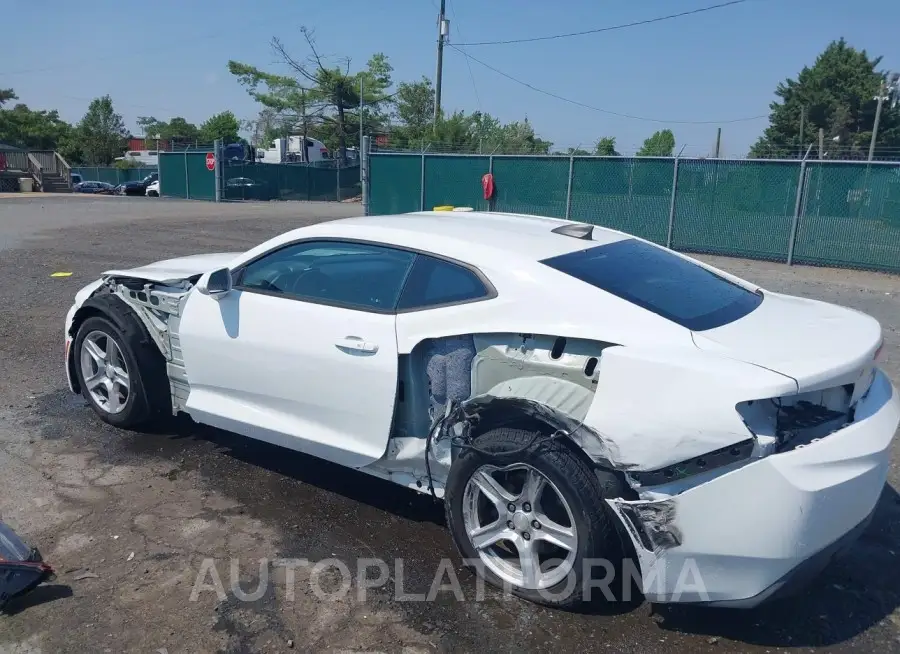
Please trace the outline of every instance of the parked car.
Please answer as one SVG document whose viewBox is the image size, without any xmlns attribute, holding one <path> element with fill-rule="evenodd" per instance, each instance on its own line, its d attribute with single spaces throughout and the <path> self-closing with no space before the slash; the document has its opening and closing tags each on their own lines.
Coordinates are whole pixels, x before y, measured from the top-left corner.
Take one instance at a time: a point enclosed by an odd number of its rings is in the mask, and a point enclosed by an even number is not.
<svg viewBox="0 0 900 654">
<path fill-rule="evenodd" d="M 597 589 L 590 571 L 609 577 L 635 558 L 647 600 L 748 608 L 795 589 L 818 572 L 865 529 L 884 487 L 900 413 L 898 394 L 877 363 L 885 340 L 877 320 L 841 306 L 773 292 L 707 264 L 624 233 L 561 219 L 490 212 L 419 213 L 328 221 L 289 231 L 243 252 L 197 255 L 107 273 L 78 291 L 65 319 L 65 369 L 71 391 L 81 393 L 102 421 L 130 429 L 158 416 L 184 412 L 196 421 L 312 455 L 443 499 L 450 533 L 464 560 L 489 582 L 535 602 L 571 608 Z"/>
<path fill-rule="evenodd" d="M 83 180 L 82 176 L 80 174 L 76 173 L 71 173 L 70 176 L 71 184 L 73 187 L 78 184 L 80 184 Z"/>
<path fill-rule="evenodd" d="M 158 180 L 158 173 L 155 172 L 148 175 L 141 180 L 125 182 L 119 186 L 119 193 L 125 195 L 146 195 L 146 191 L 150 184 Z"/>
<path fill-rule="evenodd" d="M 73 186 L 73 192 L 111 195 L 115 193 L 116 187 L 109 183 L 98 181 L 83 181 Z"/>
<path fill-rule="evenodd" d="M 147 186 L 146 193 L 147 197 L 159 197 L 160 193 L 160 183 L 158 179 L 156 179 Z"/>
</svg>

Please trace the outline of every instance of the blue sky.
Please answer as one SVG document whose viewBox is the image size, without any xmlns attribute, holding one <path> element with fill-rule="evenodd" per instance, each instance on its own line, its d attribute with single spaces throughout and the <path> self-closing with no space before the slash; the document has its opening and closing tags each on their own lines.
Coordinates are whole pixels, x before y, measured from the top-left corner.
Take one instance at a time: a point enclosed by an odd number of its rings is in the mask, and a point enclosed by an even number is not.
<svg viewBox="0 0 900 654">
<path fill-rule="evenodd" d="M 768 121 L 724 122 L 767 114 L 776 84 L 812 62 L 830 40 L 843 36 L 854 46 L 884 57 L 882 67 L 900 69 L 900 1 L 887 0 L 750 0 L 742 4 L 672 20 L 607 33 L 531 43 L 464 48 L 472 55 L 522 81 L 591 106 L 659 121 L 711 121 L 707 124 L 680 124 L 623 118 L 568 104 L 506 79 L 449 49 L 445 52 L 444 105 L 446 109 L 484 110 L 506 121 L 528 117 L 540 135 L 554 142 L 556 148 L 589 147 L 601 136 L 615 136 L 620 150 L 631 154 L 651 132 L 669 126 L 687 156 L 710 153 L 718 126 L 722 126 L 724 155 L 742 157 Z M 15 2 L 5 33 L 0 87 L 13 87 L 22 101 L 35 108 L 57 108 L 66 120 L 78 121 L 91 98 L 108 93 L 132 130 L 137 116 L 152 115 L 163 120 L 178 114 L 198 123 L 213 113 L 229 109 L 242 119 L 255 118 L 259 108 L 226 70 L 231 58 L 280 71 L 268 42 L 277 35 L 301 58 L 306 52 L 299 27 L 314 28 L 320 51 L 362 65 L 374 51 L 389 55 L 396 82 L 434 76 L 437 0 L 159 0 L 149 3 L 102 0 Z M 521 38 L 604 27 L 718 4 L 719 0 L 447 0 L 452 43 Z"/>
</svg>

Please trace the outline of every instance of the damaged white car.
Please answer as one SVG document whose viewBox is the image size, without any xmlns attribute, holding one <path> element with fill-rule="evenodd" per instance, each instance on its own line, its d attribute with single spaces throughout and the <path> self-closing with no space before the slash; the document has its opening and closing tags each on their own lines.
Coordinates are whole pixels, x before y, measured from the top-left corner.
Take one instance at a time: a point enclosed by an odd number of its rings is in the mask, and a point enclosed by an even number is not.
<svg viewBox="0 0 900 654">
<path fill-rule="evenodd" d="M 694 602 L 725 606 L 752 606 L 797 587 L 855 539 L 870 518 L 886 480 L 890 446 L 900 419 L 900 402 L 888 378 L 875 366 L 883 336 L 876 320 L 850 309 L 768 291 L 700 262 L 623 233 L 557 219 L 498 213 L 420 213 L 320 222 L 276 237 L 246 252 L 184 257 L 129 270 L 112 270 L 78 292 L 65 324 L 66 370 L 72 391 L 82 393 L 102 420 L 128 428 L 161 414 L 186 413 L 197 421 L 326 459 L 444 499 L 448 525 L 459 551 L 488 581 L 534 601 L 565 607 L 584 600 L 597 561 L 636 561 L 646 598 L 655 602 Z M 677 588 L 688 563 L 703 581 L 687 591 Z"/>
</svg>

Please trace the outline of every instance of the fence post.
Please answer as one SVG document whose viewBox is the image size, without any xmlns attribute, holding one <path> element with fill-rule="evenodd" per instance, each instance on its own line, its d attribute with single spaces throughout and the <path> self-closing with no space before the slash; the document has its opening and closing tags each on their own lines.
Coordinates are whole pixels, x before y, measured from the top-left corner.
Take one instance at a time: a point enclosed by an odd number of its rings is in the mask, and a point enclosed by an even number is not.
<svg viewBox="0 0 900 654">
<path fill-rule="evenodd" d="M 572 190 L 574 166 L 574 154 L 570 155 L 569 162 L 567 186 L 565 213 L 565 219 L 570 219 L 571 211 Z"/>
<path fill-rule="evenodd" d="M 801 210 L 802 210 L 802 200 L 805 188 L 806 176 L 806 161 L 804 158 L 801 162 L 794 212 L 789 239 L 787 258 L 787 265 L 792 265 L 793 261 L 793 257 Z"/>
<path fill-rule="evenodd" d="M 223 149 L 222 146 L 223 142 L 222 139 L 215 139 L 214 144 L 214 148 L 215 166 L 214 170 L 215 180 L 215 202 L 220 202 L 222 191 L 221 185 L 222 161 L 221 162 Z"/>
<path fill-rule="evenodd" d="M 336 198 L 337 202 L 341 202 L 341 185 L 340 176 L 341 166 L 339 160 L 336 169 Z"/>
<path fill-rule="evenodd" d="M 363 210 L 364 216 L 368 216 L 370 211 L 368 194 L 369 192 L 369 168 L 370 158 L 369 147 L 370 137 L 364 135 L 362 139 L 360 157 L 361 164 L 360 173 Z"/>
<path fill-rule="evenodd" d="M 426 163 L 424 149 L 420 156 L 420 211 L 425 211 L 425 167 Z"/>
<path fill-rule="evenodd" d="M 190 199 L 189 186 L 189 176 L 187 160 L 187 150 L 184 153 L 184 163 L 185 185 L 186 199 Z"/>
<path fill-rule="evenodd" d="M 671 249 L 672 245 L 676 208 L 677 189 L 679 169 L 679 159 L 677 156 L 674 161 L 673 180 L 673 186 L 671 194 L 667 232 L 666 247 Z"/>
</svg>

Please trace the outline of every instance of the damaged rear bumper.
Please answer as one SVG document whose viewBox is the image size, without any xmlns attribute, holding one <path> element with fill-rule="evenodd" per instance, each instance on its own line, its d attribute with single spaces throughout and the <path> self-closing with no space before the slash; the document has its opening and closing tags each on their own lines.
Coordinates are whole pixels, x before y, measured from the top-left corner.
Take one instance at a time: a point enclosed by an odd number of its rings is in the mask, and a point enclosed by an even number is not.
<svg viewBox="0 0 900 654">
<path fill-rule="evenodd" d="M 710 605 L 748 608 L 799 589 L 858 537 L 870 520 L 885 483 L 889 466 L 889 448 L 900 421 L 900 399 L 886 376 L 879 370 L 867 395 L 858 403 L 855 422 L 816 442 L 787 452 L 771 455 L 660 500 L 608 500 L 632 540 L 642 576 L 643 591 L 650 602 L 704 603 Z"/>
</svg>

